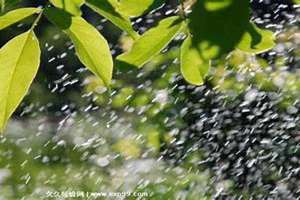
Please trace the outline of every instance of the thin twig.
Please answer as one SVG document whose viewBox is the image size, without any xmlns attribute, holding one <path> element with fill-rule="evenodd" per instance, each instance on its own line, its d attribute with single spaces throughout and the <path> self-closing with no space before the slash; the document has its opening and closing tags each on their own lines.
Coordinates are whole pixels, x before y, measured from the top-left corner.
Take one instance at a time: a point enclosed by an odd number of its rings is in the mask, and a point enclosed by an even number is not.
<svg viewBox="0 0 300 200">
<path fill-rule="evenodd" d="M 2 14 L 5 10 L 5 0 L 1 0 L 1 12 Z"/>
<path fill-rule="evenodd" d="M 187 19 L 185 18 L 187 17 L 185 13 L 184 0 L 178 0 L 179 10 L 179 14 L 183 19 Z"/>
</svg>

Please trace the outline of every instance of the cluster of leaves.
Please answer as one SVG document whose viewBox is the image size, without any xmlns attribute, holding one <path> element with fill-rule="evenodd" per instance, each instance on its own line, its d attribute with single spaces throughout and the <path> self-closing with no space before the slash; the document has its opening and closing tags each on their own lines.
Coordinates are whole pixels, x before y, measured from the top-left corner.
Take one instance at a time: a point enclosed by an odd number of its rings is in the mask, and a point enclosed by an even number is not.
<svg viewBox="0 0 300 200">
<path fill-rule="evenodd" d="M 50 0 L 50 4 L 42 8 L 21 8 L 5 13 L 6 5 L 18 2 L 14 0 L 1 0 L 2 15 L 0 19 L 0 30 L 18 22 L 34 14 L 38 15 L 28 31 L 12 39 L 0 49 L 0 78 L 1 82 L 0 89 L 0 131 L 2 131 L 11 116 L 26 94 L 38 70 L 40 61 L 40 49 L 38 40 L 33 32 L 43 14 L 51 22 L 67 34 L 74 44 L 79 60 L 108 87 L 111 83 L 114 64 L 108 43 L 98 30 L 81 17 L 81 6 L 85 5 L 110 21 L 129 35 L 134 41 L 131 48 L 116 58 L 116 65 L 121 68 L 131 66 L 140 68 L 150 61 L 166 47 L 181 32 L 185 37 L 181 50 L 181 71 L 184 78 L 190 83 L 197 85 L 201 85 L 214 61 L 222 58 L 232 51 L 236 49 L 255 54 L 269 50 L 274 46 L 273 33 L 269 31 L 258 28 L 254 23 L 250 22 L 249 0 L 215 0 L 181 1 L 178 14 L 161 20 L 158 24 L 141 35 L 134 30 L 131 24 L 131 19 L 142 15 L 162 5 L 164 0 L 63 0 Z"/>
</svg>

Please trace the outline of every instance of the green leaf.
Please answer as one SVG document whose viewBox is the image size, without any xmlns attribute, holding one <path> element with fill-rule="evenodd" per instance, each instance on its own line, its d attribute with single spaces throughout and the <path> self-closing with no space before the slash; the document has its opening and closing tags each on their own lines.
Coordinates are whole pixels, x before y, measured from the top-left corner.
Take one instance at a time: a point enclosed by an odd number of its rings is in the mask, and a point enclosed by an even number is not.
<svg viewBox="0 0 300 200">
<path fill-rule="evenodd" d="M 155 56 L 160 53 L 161 50 L 166 47 L 183 27 L 183 23 L 181 19 L 177 16 L 173 16 L 165 19 L 161 21 L 157 26 L 144 33 L 140 38 L 136 40 L 129 52 L 124 53 L 117 57 L 117 59 L 120 63 L 122 65 L 128 66 L 141 67 L 149 61 Z"/>
<path fill-rule="evenodd" d="M 296 4 L 300 4 L 300 0 L 294 0 L 295 5 Z"/>
<path fill-rule="evenodd" d="M 240 42 L 237 47 L 239 49 L 246 52 L 253 53 L 261 53 L 271 49 L 275 46 L 274 37 L 272 32 L 268 30 L 264 30 L 259 28 L 254 24 L 249 22 L 247 31 L 244 34 Z"/>
<path fill-rule="evenodd" d="M 32 15 L 40 12 L 42 10 L 38 8 L 20 8 L 7 13 L 4 15 L 0 17 L 0 30 L 1 30 L 20 21 L 21 20 Z"/>
<path fill-rule="evenodd" d="M 33 31 L 28 31 L 16 37 L 11 40 L 4 46 L 0 50 L 0 115 L 0 132 L 4 132 L 3 131 L 9 119 L 26 94 L 38 70 L 39 65 L 40 61 L 40 50 L 38 41 Z"/>
<path fill-rule="evenodd" d="M 13 6 L 17 6 L 15 5 L 19 3 L 23 0 L 1 0 L 1 1 L 5 6 L 5 8 L 9 7 L 7 8 L 12 8 Z"/>
<path fill-rule="evenodd" d="M 215 11 L 221 9 L 223 9 L 231 5 L 234 0 L 212 0 L 208 1 L 205 1 L 204 4 L 206 10 L 211 11 Z"/>
<path fill-rule="evenodd" d="M 248 25 L 250 17 L 249 10 L 249 0 L 198 0 L 194 6 L 192 12 L 190 16 L 189 28 L 192 35 L 192 41 L 200 52 L 202 58 L 206 60 L 217 59 L 233 50 L 239 42 L 244 34 L 247 28 L 247 23 Z"/>
<path fill-rule="evenodd" d="M 204 81 L 203 81 L 208 72 L 210 66 L 208 62 L 204 61 L 203 60 L 199 52 L 196 48 L 192 46 L 192 39 L 188 36 L 183 43 L 181 47 L 181 72 L 186 81 L 192 84 L 197 85 L 202 85 Z"/>
<path fill-rule="evenodd" d="M 73 15 L 77 16 L 81 16 L 82 13 L 81 12 L 80 7 L 84 4 L 85 0 L 50 0 L 50 1 L 53 5 L 66 11 Z"/>
<path fill-rule="evenodd" d="M 138 33 L 135 32 L 132 27 L 131 24 L 130 20 L 127 18 L 118 13 L 113 5 L 107 0 L 87 0 L 85 4 L 96 12 L 104 17 L 110 21 L 118 27 L 123 30 L 127 32 L 133 39 L 137 39 L 139 37 Z"/>
<path fill-rule="evenodd" d="M 89 70 L 102 79 L 107 86 L 111 83 L 113 67 L 113 62 L 109 47 L 107 42 L 103 36 L 98 32 L 99 31 L 82 18 L 78 16 L 72 16 L 65 12 L 61 10 L 53 8 L 49 8 L 44 11 L 49 20 L 55 24 L 65 32 L 70 38 L 74 44 L 76 52 L 80 60 Z"/>
<path fill-rule="evenodd" d="M 132 17 L 139 16 L 143 14 L 148 10 L 149 10 L 153 7 L 154 3 L 156 7 L 162 4 L 164 2 L 160 0 L 120 0 L 118 5 L 117 10 L 121 13 L 127 16 Z"/>
</svg>

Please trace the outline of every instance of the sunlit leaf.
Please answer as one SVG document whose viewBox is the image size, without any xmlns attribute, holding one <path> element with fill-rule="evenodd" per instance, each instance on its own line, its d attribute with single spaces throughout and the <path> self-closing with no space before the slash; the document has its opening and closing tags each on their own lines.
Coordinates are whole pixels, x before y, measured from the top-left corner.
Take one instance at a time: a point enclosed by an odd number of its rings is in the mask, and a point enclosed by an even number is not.
<svg viewBox="0 0 300 200">
<path fill-rule="evenodd" d="M 183 26 L 183 24 L 180 18 L 176 16 L 170 17 L 163 20 L 155 27 L 143 34 L 140 38 L 136 40 L 129 52 L 127 52 L 117 57 L 117 58 L 121 65 L 126 65 L 138 67 L 141 67 L 149 61 L 156 55 L 164 48 L 168 45 L 171 40 L 176 36 Z"/>
<path fill-rule="evenodd" d="M 113 64 L 112 58 L 108 44 L 104 37 L 100 34 L 98 30 L 82 18 L 78 16 L 72 16 L 67 13 L 57 9 L 53 8 L 49 8 L 44 12 L 50 21 L 51 21 L 64 31 L 71 39 L 75 46 L 76 52 L 81 62 L 91 71 L 96 75 L 103 80 L 104 83 L 108 86 L 110 83 L 112 78 Z"/>
<path fill-rule="evenodd" d="M 238 43 L 238 48 L 243 51 L 251 53 L 261 53 L 273 48 L 275 45 L 273 33 L 271 31 L 265 30 L 258 28 L 255 24 L 251 23 L 249 23 L 247 31 L 244 34 L 239 44 Z"/>
<path fill-rule="evenodd" d="M 197 47 L 203 59 L 207 60 L 220 58 L 224 54 L 228 53 L 234 49 L 241 39 L 245 32 L 248 24 L 250 16 L 249 11 L 249 0 L 217 0 L 213 1 L 209 0 L 198 0 L 194 6 L 190 18 L 189 28 L 192 35 L 193 44 Z"/>
<path fill-rule="evenodd" d="M 155 4 L 158 6 L 164 2 L 160 0 L 120 0 L 118 6 L 118 11 L 121 13 L 131 17 L 143 15 L 142 14 L 151 8 Z"/>
<path fill-rule="evenodd" d="M 118 13 L 115 8 L 109 1 L 105 0 L 87 0 L 86 3 L 87 7 L 88 6 L 96 12 L 106 18 L 114 24 L 121 29 L 125 31 L 132 37 L 135 39 L 136 39 L 139 37 L 138 33 L 135 32 L 132 27 L 131 24 L 130 20 L 127 18 Z"/>
<path fill-rule="evenodd" d="M 192 41 L 190 37 L 187 37 L 181 47 L 181 72 L 186 81 L 192 84 L 198 85 L 202 85 L 204 79 L 208 72 L 209 67 L 209 63 L 207 61 L 203 61 L 199 52 L 196 48 L 192 46 Z"/>
<path fill-rule="evenodd" d="M 0 30 L 5 28 L 18 22 L 23 19 L 41 11 L 41 9 L 37 8 L 21 8 L 19 9 L 18 9 L 11 11 L 0 17 Z"/>
<path fill-rule="evenodd" d="M 81 14 L 81 12 L 80 7 L 84 4 L 85 0 L 50 0 L 51 3 L 57 7 L 63 9 L 71 14 L 76 16 L 80 16 Z"/>
<path fill-rule="evenodd" d="M 11 40 L 4 46 L 0 50 L 0 117 L 0 132 L 3 131 L 9 119 L 26 94 L 38 70 L 39 65 L 40 61 L 40 50 L 38 41 L 35 35 L 31 30 L 16 37 Z"/>
</svg>

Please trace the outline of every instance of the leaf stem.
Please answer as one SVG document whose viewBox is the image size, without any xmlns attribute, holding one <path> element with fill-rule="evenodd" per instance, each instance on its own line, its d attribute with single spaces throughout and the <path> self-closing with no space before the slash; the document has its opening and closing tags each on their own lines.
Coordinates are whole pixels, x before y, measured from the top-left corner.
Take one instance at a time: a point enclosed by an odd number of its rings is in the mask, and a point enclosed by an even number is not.
<svg viewBox="0 0 300 200">
<path fill-rule="evenodd" d="M 39 13 L 37 17 L 34 21 L 30 29 L 31 30 L 32 30 L 36 27 L 42 16 L 44 10 L 42 9 Z"/>
</svg>

